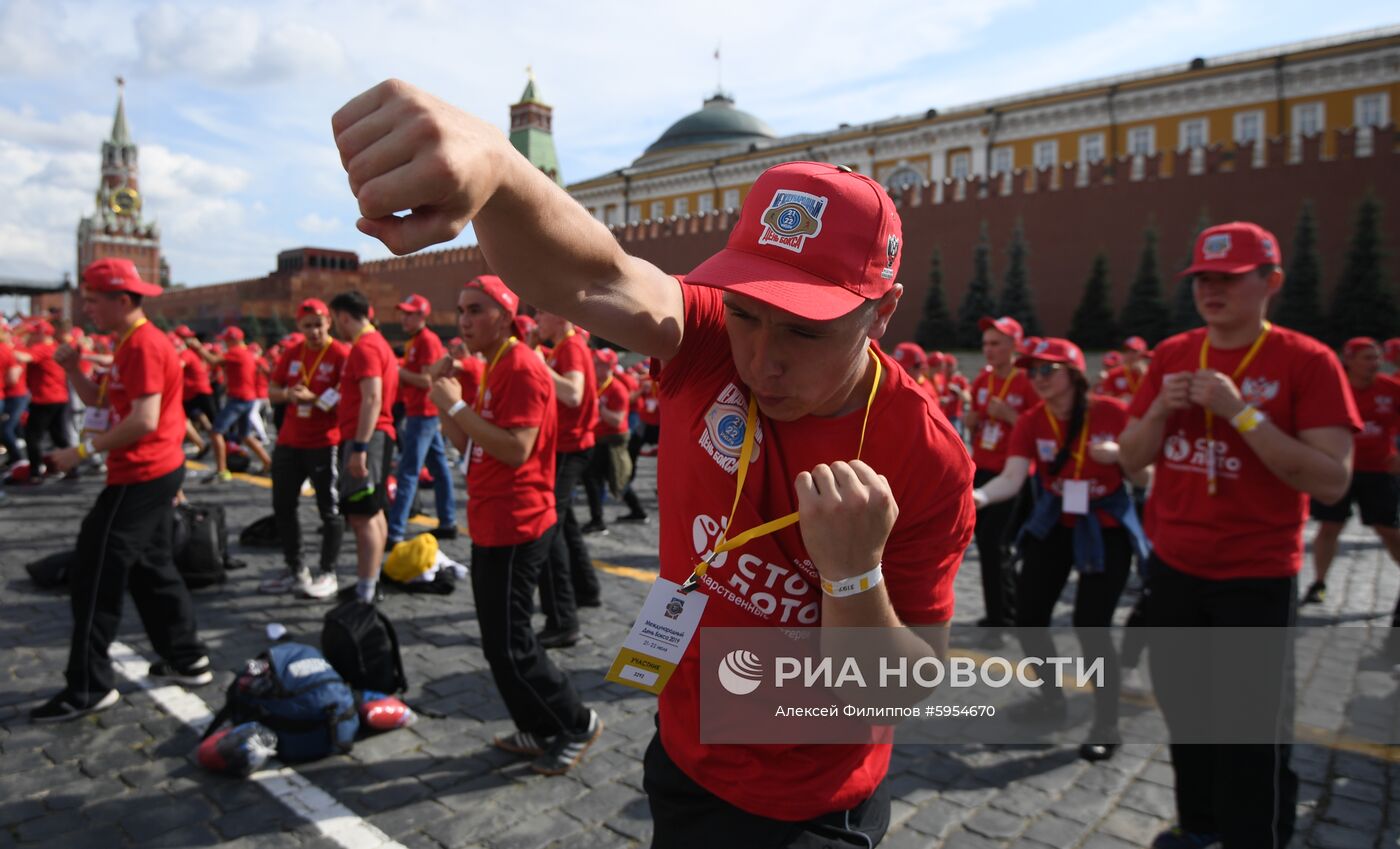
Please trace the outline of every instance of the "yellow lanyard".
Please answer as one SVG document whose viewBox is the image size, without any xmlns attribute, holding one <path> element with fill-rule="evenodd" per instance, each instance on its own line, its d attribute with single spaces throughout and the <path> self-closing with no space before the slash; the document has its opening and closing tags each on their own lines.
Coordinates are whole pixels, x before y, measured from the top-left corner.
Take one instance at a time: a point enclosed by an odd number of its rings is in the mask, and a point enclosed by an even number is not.
<svg viewBox="0 0 1400 849">
<path fill-rule="evenodd" d="M 719 555 L 742 546 L 753 540 L 775 533 L 796 523 L 800 515 L 795 512 L 752 528 L 732 538 L 728 538 L 728 529 L 732 527 L 752 456 L 756 435 L 757 413 L 756 397 L 751 391 L 748 403 L 744 440 L 741 449 L 736 477 L 736 489 L 730 513 L 719 538 L 715 545 L 694 568 L 692 575 L 679 590 L 687 594 L 696 588 L 706 572 L 711 561 Z M 867 401 L 856 458 L 861 458 L 871 411 L 882 377 L 883 367 L 873 348 L 867 350 L 875 364 L 874 380 Z"/>
<path fill-rule="evenodd" d="M 352 346 L 358 342 L 360 338 L 370 332 L 374 331 L 376 327 L 371 323 L 366 323 L 357 333 L 351 343 Z"/>
<path fill-rule="evenodd" d="M 1207 446 L 1207 483 L 1208 495 L 1215 496 L 1218 490 L 1213 433 L 1214 414 L 1209 408 L 1204 409 Z M 1264 321 L 1261 331 L 1240 363 L 1230 376 L 1237 385 L 1240 378 L 1262 347 L 1272 328 L 1270 321 Z M 1208 369 L 1209 338 L 1207 334 L 1203 339 L 1199 357 L 1199 368 Z"/>
<path fill-rule="evenodd" d="M 115 367 L 117 356 L 123 347 L 136 330 L 147 323 L 147 319 L 143 317 L 124 333 L 113 352 L 113 361 L 107 372 L 103 376 L 100 382 L 97 402 L 95 406 L 99 408 L 104 407 L 111 373 L 111 368 Z"/>
<path fill-rule="evenodd" d="M 598 389 L 597 395 L 601 398 L 602 394 L 607 390 L 614 380 L 614 375 L 610 373 L 606 381 Z"/>
<path fill-rule="evenodd" d="M 1081 431 L 1078 449 L 1073 455 L 1076 461 L 1075 472 L 1072 479 L 1080 480 L 1085 459 L 1089 426 L 1090 409 L 1086 409 L 1084 422 Z M 1044 409 L 1056 439 L 1057 447 L 1062 444 L 1062 438 L 1059 424 L 1046 404 Z"/>
<path fill-rule="evenodd" d="M 403 360 L 403 365 L 407 365 L 411 357 L 415 342 L 418 337 L 418 333 L 411 337 L 410 337 L 405 344 L 405 348 Z"/>
<path fill-rule="evenodd" d="M 999 392 L 993 392 L 993 395 L 999 399 L 1004 399 L 1018 371 L 1014 366 Z M 995 387 L 996 376 L 994 371 L 989 374 L 989 383 L 991 387 Z"/>
<path fill-rule="evenodd" d="M 514 337 L 508 337 L 500 346 L 484 370 L 479 382 L 478 393 L 473 406 L 476 412 L 480 413 L 484 404 L 484 399 L 487 381 L 489 375 L 503 355 L 516 341 Z"/>
<path fill-rule="evenodd" d="M 1134 395 L 1136 394 L 1138 383 L 1135 370 L 1132 366 L 1125 366 L 1124 369 L 1126 380 L 1129 386 L 1130 392 Z"/>
<path fill-rule="evenodd" d="M 305 356 L 306 349 L 304 348 L 301 360 L 302 370 L 302 374 L 301 379 L 304 385 L 309 388 L 313 375 L 331 346 L 331 341 L 328 339 L 314 362 L 308 371 L 306 367 Z"/>
</svg>

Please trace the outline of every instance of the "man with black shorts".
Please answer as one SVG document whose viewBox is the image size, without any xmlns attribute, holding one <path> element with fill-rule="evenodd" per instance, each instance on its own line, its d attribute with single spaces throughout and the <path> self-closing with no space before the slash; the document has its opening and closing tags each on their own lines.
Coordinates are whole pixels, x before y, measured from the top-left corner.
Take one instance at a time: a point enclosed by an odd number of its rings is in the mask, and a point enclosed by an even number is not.
<svg viewBox="0 0 1400 849">
<path fill-rule="evenodd" d="M 377 584 L 387 536 L 387 476 L 395 435 L 391 407 L 398 389 L 398 362 L 388 343 L 371 322 L 368 298 L 354 290 L 337 295 L 329 304 L 338 334 L 350 343 L 350 352 L 342 372 L 337 401 L 337 421 L 341 433 L 339 482 L 340 512 L 347 517 L 357 545 L 357 579 L 353 597 L 372 604 L 378 596 Z"/>
<path fill-rule="evenodd" d="M 1343 348 L 1343 363 L 1350 391 L 1362 420 L 1364 428 L 1354 436 L 1354 453 L 1352 483 L 1346 495 L 1333 505 L 1311 498 L 1311 516 L 1321 524 L 1313 541 L 1315 578 L 1302 600 L 1303 604 L 1324 602 L 1326 596 L 1326 578 L 1338 547 L 1338 540 L 1355 504 L 1359 509 L 1361 522 L 1374 530 L 1394 562 L 1400 565 L 1400 476 L 1400 453 L 1396 446 L 1396 438 L 1400 433 L 1400 382 L 1380 373 L 1381 346 L 1371 337 L 1357 337 L 1348 341 Z M 1396 604 L 1395 622 L 1400 624 L 1400 603 Z"/>
</svg>

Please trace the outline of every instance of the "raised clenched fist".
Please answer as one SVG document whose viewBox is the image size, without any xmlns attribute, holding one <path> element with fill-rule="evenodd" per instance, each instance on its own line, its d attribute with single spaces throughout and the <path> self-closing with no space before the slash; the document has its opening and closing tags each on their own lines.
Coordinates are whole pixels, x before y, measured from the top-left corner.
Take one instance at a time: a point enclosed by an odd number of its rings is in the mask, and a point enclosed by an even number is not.
<svg viewBox="0 0 1400 849">
<path fill-rule="evenodd" d="M 880 563 L 884 547 L 898 515 L 898 509 L 887 479 L 861 460 L 819 465 L 809 472 L 800 473 L 795 480 L 801 536 L 813 564 L 824 579 L 834 581 L 865 573 Z"/>
</svg>

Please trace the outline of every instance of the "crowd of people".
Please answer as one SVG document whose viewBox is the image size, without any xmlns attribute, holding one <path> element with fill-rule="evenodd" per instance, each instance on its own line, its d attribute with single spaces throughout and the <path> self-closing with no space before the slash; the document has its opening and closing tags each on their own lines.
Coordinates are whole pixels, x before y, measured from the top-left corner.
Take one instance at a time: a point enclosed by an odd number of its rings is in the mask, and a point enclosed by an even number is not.
<svg viewBox="0 0 1400 849">
<path fill-rule="evenodd" d="M 1253 223 L 1223 223 L 1200 234 L 1189 274 L 1203 326 L 1156 345 L 1130 337 L 1095 370 L 1071 340 L 1027 337 L 1012 316 L 983 319 L 982 364 L 968 380 L 955 357 L 909 343 L 880 347 L 902 294 L 900 216 L 880 185 L 845 166 L 786 162 L 757 179 L 725 248 L 680 279 L 626 254 L 606 229 L 508 147 L 492 127 L 400 82 L 367 91 L 335 115 L 336 138 L 368 233 L 401 254 L 453 236 L 470 220 L 497 273 L 465 281 L 454 305 L 458 337 L 444 343 L 428 324 L 437 306 L 412 293 L 396 307 L 406 342 L 395 352 L 359 291 L 299 304 L 296 332 L 263 350 L 232 326 L 207 343 L 185 326 L 164 334 L 145 318 L 143 300 L 161 294 L 125 260 L 102 260 L 83 270 L 84 313 L 97 335 L 38 318 L 0 329 L 5 461 L 27 486 L 103 462 L 108 482 L 80 529 L 67 686 L 30 714 L 35 721 L 67 721 L 111 706 L 117 699 L 107 654 L 128 589 L 158 655 L 151 676 L 195 687 L 213 679 L 191 601 L 169 557 L 170 509 L 182 493 L 187 458 L 214 451 L 210 485 L 232 479 L 233 457 L 252 455 L 269 478 L 286 568 L 260 583 L 261 592 L 375 604 L 384 554 L 405 540 L 419 486 L 431 485 L 440 540 L 460 534 L 452 476 L 465 472 L 473 594 L 484 654 L 516 730 L 494 741 L 547 775 L 569 771 L 602 732 L 602 722 L 546 651 L 579 641 L 579 608 L 602 604 L 586 537 L 608 531 L 607 498 L 626 507 L 612 522 L 650 521 L 632 486 L 639 456 L 656 453 L 660 535 L 658 594 L 705 599 L 700 627 L 882 627 L 894 646 L 946 653 L 955 575 L 969 545 L 978 554 L 986 626 L 1046 626 L 1073 575 L 1075 627 L 1112 626 L 1135 570 L 1142 582 L 1134 625 L 1287 626 L 1295 622 L 1308 507 L 1321 525 L 1314 542 L 1316 580 L 1300 601 L 1319 602 L 1352 503 L 1400 564 L 1400 382 L 1381 371 L 1400 362 L 1400 340 L 1351 339 L 1340 352 L 1267 320 L 1269 301 L 1285 283 L 1278 239 Z M 658 846 L 875 845 L 889 824 L 889 741 L 838 745 L 706 745 L 699 742 L 701 673 L 692 632 L 661 694 L 644 777 Z M 1270 745 L 1172 745 L 1178 824 L 1153 842 L 1157 849 L 1286 845 L 1292 833 L 1297 788 L 1286 743 Z M 1119 663 L 1109 642 L 1084 646 L 1109 662 L 1082 757 L 1097 762 L 1116 753 Z M 305 564 L 297 502 L 309 480 L 322 526 L 317 568 Z M 1027 717 L 1064 716 L 1064 695 L 1049 687 L 1021 709 Z M 356 549 L 355 583 L 341 587 L 336 567 L 347 523 Z M 419 120 L 440 131 L 404 136 L 389 130 Z M 600 338 L 642 356 L 630 368 Z M 580 524 L 572 507 L 582 487 L 590 519 Z M 771 573 L 762 593 L 746 560 Z M 1181 706 L 1163 702 L 1169 729 Z M 546 627 L 531 628 L 537 597 Z"/>
</svg>

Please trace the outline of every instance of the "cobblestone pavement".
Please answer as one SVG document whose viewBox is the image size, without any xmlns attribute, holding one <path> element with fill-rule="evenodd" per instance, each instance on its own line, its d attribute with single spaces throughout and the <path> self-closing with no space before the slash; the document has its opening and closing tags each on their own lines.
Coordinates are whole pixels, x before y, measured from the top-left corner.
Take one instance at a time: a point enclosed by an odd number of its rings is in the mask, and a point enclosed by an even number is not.
<svg viewBox="0 0 1400 849">
<path fill-rule="evenodd" d="M 87 481 L 8 491 L 0 507 L 0 569 L 5 601 L 0 626 L 0 846 L 198 846 L 301 847 L 374 845 L 387 839 L 408 847 L 615 847 L 648 845 L 650 832 L 640 758 L 654 726 L 652 698 L 602 681 L 607 666 L 639 607 L 656 564 L 655 526 L 615 526 L 607 537 L 590 537 L 594 555 L 603 565 L 604 607 L 583 612 L 585 637 L 577 647 L 554 654 L 608 727 L 581 767 L 563 778 L 541 778 L 488 743 L 509 724 L 481 655 L 476 618 L 467 586 L 450 596 L 390 595 L 382 607 L 397 624 L 414 701 L 446 716 L 361 741 L 351 754 L 297 767 L 298 772 L 374 829 L 346 832 L 311 822 L 268 794 L 278 787 L 208 775 L 192 762 L 197 735 L 134 682 L 122 684 L 123 701 L 105 713 L 59 727 L 30 726 L 25 712 L 59 687 L 71 622 L 65 595 L 35 589 L 22 569 L 31 560 L 70 544 L 100 485 Z M 1171 771 L 1164 746 L 1128 745 L 1109 761 L 1090 766 L 1070 748 L 966 746 L 896 746 L 892 760 L 893 824 L 882 847 L 1114 849 L 1145 846 L 1173 815 Z M 200 625 L 219 675 L 214 684 L 193 692 L 216 709 L 235 668 L 266 646 L 265 625 L 280 622 L 298 639 L 316 644 L 324 605 L 257 595 L 256 583 L 281 563 L 275 553 L 238 550 L 236 532 L 271 509 L 267 484 L 244 479 L 218 486 L 190 482 L 192 501 L 226 506 L 235 555 L 250 563 L 224 586 L 195 593 Z M 1346 849 L 1400 845 L 1400 758 L 1396 748 L 1298 746 L 1293 760 L 1302 780 L 1298 846 Z M 1354 524 L 1345 537 L 1326 605 L 1306 609 L 1304 621 L 1383 628 L 1400 587 L 1400 575 L 1373 538 Z M 969 623 L 982 614 L 977 567 L 972 562 L 959 573 L 957 623 Z M 120 640 L 148 659 L 153 654 L 129 605 Z M 1375 698 L 1396 700 L 1396 681 L 1386 673 L 1363 684 Z M 654 510 L 653 462 L 645 459 L 639 486 L 644 500 Z M 1346 678 L 1333 683 L 1344 698 L 1363 685 Z M 467 560 L 467 542 L 446 542 L 446 551 Z M 340 570 L 349 578 L 352 553 L 348 542 Z M 303 526 L 314 528 L 314 514 L 306 498 Z"/>
</svg>

